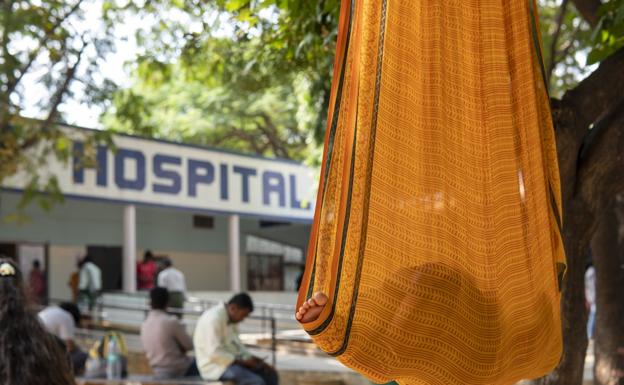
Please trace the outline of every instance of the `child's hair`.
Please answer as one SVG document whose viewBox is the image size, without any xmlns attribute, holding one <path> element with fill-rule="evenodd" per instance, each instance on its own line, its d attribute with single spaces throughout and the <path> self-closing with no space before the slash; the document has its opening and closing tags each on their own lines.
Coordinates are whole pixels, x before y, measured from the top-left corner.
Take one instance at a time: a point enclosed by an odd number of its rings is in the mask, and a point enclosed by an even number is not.
<svg viewBox="0 0 624 385">
<path fill-rule="evenodd" d="M 71 371 L 69 360 L 63 344 L 56 338 L 45 330 L 39 320 L 35 309 L 29 302 L 25 291 L 21 272 L 12 260 L 0 256 L 0 383 L 15 385 L 69 385 L 75 383 Z"/>
</svg>

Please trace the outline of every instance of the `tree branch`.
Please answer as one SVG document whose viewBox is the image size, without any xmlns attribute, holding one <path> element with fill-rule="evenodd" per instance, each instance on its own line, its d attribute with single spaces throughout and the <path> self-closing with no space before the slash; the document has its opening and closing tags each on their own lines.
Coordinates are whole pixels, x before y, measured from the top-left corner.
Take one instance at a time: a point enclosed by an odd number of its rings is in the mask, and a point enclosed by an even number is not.
<svg viewBox="0 0 624 385">
<path fill-rule="evenodd" d="M 601 0 L 573 0 L 574 5 L 582 16 L 592 27 L 596 26 L 599 20 L 597 13 L 598 9 L 601 5 Z"/>
<path fill-rule="evenodd" d="M 255 121 L 256 128 L 266 137 L 269 144 L 274 154 L 279 157 L 288 158 L 288 154 L 281 144 L 277 142 L 267 127 Z"/>
<path fill-rule="evenodd" d="M 23 77 L 28 71 L 40 53 L 41 49 L 46 45 L 53 33 L 65 20 L 77 11 L 83 0 L 78 0 L 70 10 L 56 21 L 54 25 L 49 28 L 46 28 L 44 35 L 38 42 L 38 47 L 33 50 L 28 57 L 28 61 L 19 71 L 19 75 L 15 78 L 7 82 L 7 95 L 11 95 Z"/>
<path fill-rule="evenodd" d="M 556 19 L 556 29 L 554 34 L 552 40 L 550 48 L 550 61 L 547 70 L 546 74 L 547 78 L 547 84 L 550 84 L 552 73 L 557 63 L 557 45 L 563 22 L 569 0 L 563 0 L 562 4 L 560 7 L 559 12 Z"/>
<path fill-rule="evenodd" d="M 248 143 L 254 152 L 258 155 L 263 155 L 267 147 L 260 147 L 260 146 L 257 140 L 254 136 L 243 130 L 233 126 L 229 126 L 228 133 L 213 141 L 212 144 L 215 145 L 219 145 L 229 139 L 236 138 L 241 139 Z"/>
<path fill-rule="evenodd" d="M 601 63 L 599 67 L 588 77 L 572 90 L 565 93 L 561 101 L 565 105 L 575 110 L 577 118 L 576 126 L 582 131 L 576 134 L 577 137 L 583 138 L 589 125 L 597 121 L 599 117 L 612 108 L 619 100 L 622 94 L 624 87 L 624 55 L 624 48 L 622 48 Z"/>
<path fill-rule="evenodd" d="M 68 66 L 65 74 L 65 78 L 55 93 L 52 99 L 52 104 L 49 112 L 47 117 L 44 121 L 41 127 L 42 131 L 48 129 L 50 125 L 54 122 L 58 113 L 58 108 L 62 101 L 69 88 L 69 86 L 74 79 L 76 74 L 76 71 L 81 61 L 83 53 L 87 45 L 83 40 L 83 45 L 80 50 L 77 54 L 76 62 L 72 66 Z"/>
<path fill-rule="evenodd" d="M 624 167 L 624 158 L 621 153 L 624 146 L 624 96 L 621 96 L 616 104 L 599 119 L 585 138 L 579 155 L 577 177 L 577 189 L 590 204 L 596 204 L 596 208 L 607 207 L 607 202 L 602 200 L 613 197 L 618 193 L 624 191 L 624 180 L 621 176 L 621 171 Z"/>
<path fill-rule="evenodd" d="M 15 59 L 10 54 L 8 47 L 9 43 L 10 25 L 10 18 L 11 12 L 12 2 L 6 1 L 2 1 L 0 4 L 2 7 L 2 11 L 9 20 L 3 19 L 2 21 L 4 25 L 0 30 L 2 33 L 0 36 L 0 47 L 2 51 L 3 65 L 7 69 L 6 73 L 9 82 L 13 76 L 12 71 L 7 71 L 10 67 L 10 60 Z M 0 94 L 0 102 L 8 104 L 10 101 L 10 92 Z M 4 113 L 0 117 L 4 126 L 6 118 L 4 115 L 8 115 L 8 107 L 7 112 L 1 111 Z M 4 110 L 6 106 L 0 107 Z"/>
<path fill-rule="evenodd" d="M 561 100 L 555 99 L 551 100 L 553 120 L 556 126 L 556 136 L 563 202 L 572 202 L 585 181 L 578 179 L 583 177 L 584 173 L 580 173 L 579 156 L 584 140 L 589 132 L 589 126 L 619 103 L 621 96 L 621 91 L 624 87 L 624 72 L 620 69 L 624 67 L 624 49 L 622 49 L 603 61 L 595 71 L 572 90 L 566 92 Z M 585 145 L 585 153 L 590 148 Z"/>
<path fill-rule="evenodd" d="M 257 123 L 256 124 L 259 130 L 260 130 L 265 134 L 271 145 L 276 156 L 283 157 L 283 158 L 290 159 L 288 152 L 283 142 L 279 137 L 277 130 L 270 117 L 266 113 L 262 112 L 259 115 L 263 120 L 265 124 L 264 125 Z"/>
</svg>

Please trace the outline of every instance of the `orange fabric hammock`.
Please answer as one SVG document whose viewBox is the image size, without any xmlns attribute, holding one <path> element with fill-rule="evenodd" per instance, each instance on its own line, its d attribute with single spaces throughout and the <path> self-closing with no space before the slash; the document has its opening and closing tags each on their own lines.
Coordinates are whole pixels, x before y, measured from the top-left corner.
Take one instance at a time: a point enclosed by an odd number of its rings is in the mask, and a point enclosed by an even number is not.
<svg viewBox="0 0 624 385">
<path fill-rule="evenodd" d="M 402 384 L 511 384 L 521 379 L 542 376 L 558 363 L 562 347 L 559 307 L 559 285 L 566 265 L 560 234 L 560 193 L 554 136 L 543 72 L 534 0 L 473 1 L 343 0 L 322 171 L 304 278 L 297 306 L 319 290 L 330 298 L 318 319 L 302 325 L 319 347 L 376 382 L 395 380 Z"/>
</svg>

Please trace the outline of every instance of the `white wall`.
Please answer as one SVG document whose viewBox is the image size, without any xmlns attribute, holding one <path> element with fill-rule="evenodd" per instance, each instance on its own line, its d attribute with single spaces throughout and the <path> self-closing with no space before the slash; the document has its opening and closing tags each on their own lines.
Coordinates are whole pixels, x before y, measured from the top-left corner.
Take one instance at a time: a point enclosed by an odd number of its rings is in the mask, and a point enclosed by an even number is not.
<svg viewBox="0 0 624 385">
<path fill-rule="evenodd" d="M 67 300 L 71 299 L 71 291 L 68 284 L 71 273 L 77 270 L 76 262 L 78 257 L 83 256 L 85 252 L 85 248 L 81 246 L 69 246 L 51 245 L 49 248 L 49 254 L 48 277 L 49 297 L 55 299 L 63 299 Z"/>
<path fill-rule="evenodd" d="M 229 272 L 228 259 L 227 255 L 210 253 L 199 253 L 183 252 L 170 250 L 152 249 L 152 252 L 156 255 L 166 255 L 170 257 L 174 266 L 185 274 L 187 290 L 192 291 L 214 290 L 217 291 L 229 289 Z"/>
<path fill-rule="evenodd" d="M 19 193 L 0 192 L 0 242 L 18 243 L 23 242 L 46 243 L 50 245 L 50 296 L 61 298 L 70 298 L 70 291 L 67 282 L 71 273 L 75 268 L 75 257 L 85 253 L 85 246 L 121 246 L 123 241 L 123 205 L 115 203 L 73 199 L 67 199 L 48 212 L 43 211 L 32 203 L 24 212 L 30 216 L 30 221 L 20 225 L 3 221 L 6 216 L 14 211 L 19 199 Z M 229 290 L 229 261 L 227 255 L 227 216 L 214 216 L 214 229 L 193 228 L 193 214 L 210 215 L 205 213 L 144 206 L 137 208 L 137 260 L 142 258 L 143 250 L 150 249 L 156 254 L 169 255 L 176 266 L 186 274 L 189 290 Z M 245 235 L 250 234 L 284 243 L 305 250 L 308 240 L 310 225 L 298 224 L 261 228 L 258 219 L 241 218 L 241 282 L 244 290 L 247 286 Z"/>
</svg>

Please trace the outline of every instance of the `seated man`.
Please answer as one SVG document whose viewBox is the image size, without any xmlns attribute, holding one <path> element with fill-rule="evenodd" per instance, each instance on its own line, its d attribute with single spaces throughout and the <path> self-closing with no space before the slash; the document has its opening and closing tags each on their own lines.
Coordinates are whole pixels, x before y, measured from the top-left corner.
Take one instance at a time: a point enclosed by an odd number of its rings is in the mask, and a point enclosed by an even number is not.
<svg viewBox="0 0 624 385">
<path fill-rule="evenodd" d="M 278 379 L 276 371 L 260 359 L 251 355 L 243 345 L 238 336 L 237 324 L 245 319 L 253 309 L 253 303 L 248 294 L 240 293 L 231 298 L 228 303 L 222 303 L 204 312 L 197 322 L 194 335 L 195 355 L 202 378 L 210 380 L 232 381 L 239 385 L 278 385 Z"/>
<path fill-rule="evenodd" d="M 184 326 L 177 318 L 166 313 L 166 309 L 169 299 L 169 294 L 166 288 L 156 287 L 150 291 L 151 305 L 151 310 L 142 325 L 140 335 L 143 347 L 152 370 L 157 378 L 170 378 L 188 376 L 198 376 L 199 374 L 194 360 L 186 355 L 186 352 L 193 349 L 193 343 L 191 338 L 187 333 Z"/>
<path fill-rule="evenodd" d="M 75 375 L 80 375 L 84 372 L 87 353 L 81 350 L 75 342 L 75 328 L 80 325 L 81 315 L 77 306 L 73 303 L 65 302 L 57 306 L 49 306 L 39 312 L 38 315 L 43 325 L 49 332 L 57 337 L 64 342 L 66 347 L 69 352 Z"/>
</svg>

